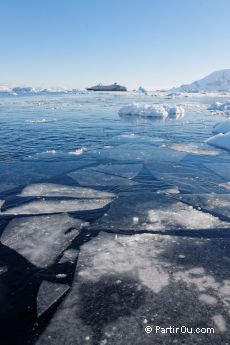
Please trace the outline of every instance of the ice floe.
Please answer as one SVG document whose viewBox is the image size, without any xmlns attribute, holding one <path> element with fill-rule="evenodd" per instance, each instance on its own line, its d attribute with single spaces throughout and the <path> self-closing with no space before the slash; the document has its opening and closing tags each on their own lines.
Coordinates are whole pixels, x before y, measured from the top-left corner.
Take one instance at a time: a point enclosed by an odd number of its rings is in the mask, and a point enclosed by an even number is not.
<svg viewBox="0 0 230 345">
<path fill-rule="evenodd" d="M 175 106 L 171 106 L 159 104 L 152 104 L 154 105 L 148 104 L 135 103 L 128 105 L 121 108 L 118 113 L 121 116 L 133 116 L 150 117 L 162 119 L 168 118 L 177 118 L 184 115 L 184 109 L 183 107 L 179 105 Z"/>
<path fill-rule="evenodd" d="M 62 214 L 58 215 L 39 216 L 15 218 L 7 225 L 0 239 L 3 244 L 13 249 L 23 256 L 33 264 L 40 267 L 45 267 L 54 263 L 57 257 L 71 242 L 79 233 L 82 228 L 88 224 L 88 223 L 71 217 L 66 214 Z"/>
<path fill-rule="evenodd" d="M 177 152 L 168 148 L 164 147 L 158 147 L 153 145 L 140 143 L 136 144 L 134 142 L 131 146 L 128 142 L 128 144 L 123 144 L 113 148 L 101 151 L 97 153 L 100 157 L 117 160 L 124 161 L 148 161 L 165 162 L 163 161 L 170 162 L 177 162 L 183 159 L 187 154 L 183 152 Z"/>
<path fill-rule="evenodd" d="M 47 200 L 45 199 L 37 200 L 21 204 L 17 206 L 11 207 L 1 212 L 1 214 L 27 215 L 28 214 L 45 214 L 65 212 L 72 212 L 81 211 L 94 210 L 102 208 L 111 203 L 113 199 L 111 198 L 103 199 L 95 198 L 93 199 L 76 199 L 68 200 L 70 199 L 64 200 L 66 199 L 58 200 Z"/>
<path fill-rule="evenodd" d="M 156 193 L 148 193 L 136 192 L 131 194 L 133 195 L 124 194 L 114 201 L 106 215 L 105 215 L 94 225 L 99 229 L 108 229 L 116 231 L 136 231 L 140 230 L 155 231 L 163 231 L 183 229 L 184 230 L 214 229 L 219 228 L 229 227 L 229 223 L 221 221 L 219 218 L 205 212 L 200 211 L 191 206 L 162 194 Z"/>
<path fill-rule="evenodd" d="M 204 164 L 207 168 L 215 173 L 220 176 L 228 180 L 230 180 L 230 172 L 229 165 L 230 163 L 208 163 Z"/>
<path fill-rule="evenodd" d="M 70 288 L 69 286 L 65 284 L 61 284 L 45 281 L 44 280 L 40 286 L 37 297 L 37 316 L 39 317 L 45 312 L 55 303 L 65 294 L 67 293 Z"/>
<path fill-rule="evenodd" d="M 25 187 L 22 191 L 19 196 L 25 197 L 26 196 L 31 196 L 62 197 L 68 197 L 88 199 L 97 198 L 111 198 L 116 197 L 114 193 L 99 191 L 95 189 L 87 188 L 76 186 L 71 186 L 58 184 L 48 183 L 40 183 L 36 184 L 32 184 Z"/>
</svg>

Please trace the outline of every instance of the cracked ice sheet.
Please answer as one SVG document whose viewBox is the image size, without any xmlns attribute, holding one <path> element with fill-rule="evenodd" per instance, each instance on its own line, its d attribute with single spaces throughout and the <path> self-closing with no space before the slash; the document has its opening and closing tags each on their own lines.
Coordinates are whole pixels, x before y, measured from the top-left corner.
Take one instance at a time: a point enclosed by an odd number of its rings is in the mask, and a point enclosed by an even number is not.
<svg viewBox="0 0 230 345">
<path fill-rule="evenodd" d="M 65 212 L 74 212 L 81 211 L 94 210 L 99 209 L 104 207 L 108 204 L 112 202 L 113 198 L 107 199 L 100 199 L 96 198 L 94 199 L 79 199 L 57 200 L 46 200 L 42 199 L 33 201 L 19 205 L 14 207 L 8 208 L 0 213 L 0 215 L 6 215 L 11 214 L 15 215 L 40 214 L 45 214 Z"/>
<path fill-rule="evenodd" d="M 97 170 L 97 171 L 105 173 L 119 176 L 131 179 L 138 175 L 140 172 L 143 166 L 142 164 L 108 164 L 104 165 L 99 165 L 94 169 Z"/>
<path fill-rule="evenodd" d="M 175 162 L 182 160 L 188 153 L 174 151 L 168 148 L 158 147 L 152 145 L 140 144 L 133 144 L 131 147 L 130 144 L 119 145 L 119 146 L 115 148 L 108 149 L 98 152 L 99 156 L 104 158 L 125 161 L 131 160 L 131 161 L 135 160 L 140 161 L 153 161 L 160 162 L 164 161 Z"/>
<path fill-rule="evenodd" d="M 116 176 L 97 171 L 96 168 L 88 168 L 84 169 L 78 170 L 67 175 L 69 176 L 83 186 L 110 186 L 129 185 L 136 185 L 137 183 L 131 180 L 124 177 Z"/>
<path fill-rule="evenodd" d="M 70 288 L 70 286 L 66 284 L 61 284 L 45 281 L 44 280 L 40 286 L 37 297 L 37 316 L 39 317 L 45 312 L 65 294 Z"/>
<path fill-rule="evenodd" d="M 230 180 L 230 162 L 228 163 L 210 163 L 204 164 L 206 167 L 212 171 L 213 171 L 218 175 L 226 179 L 226 180 Z"/>
<path fill-rule="evenodd" d="M 179 195 L 177 198 L 190 204 L 194 206 L 199 207 L 206 210 L 214 212 L 219 215 L 223 215 L 227 217 L 230 217 L 230 194 L 222 194 L 208 193 L 206 194 L 187 194 Z"/>
<path fill-rule="evenodd" d="M 82 221 L 71 217 L 66 214 L 58 214 L 60 215 L 39 216 L 16 218 L 9 222 L 0 239 L 3 244 L 13 249 L 23 256 L 33 264 L 39 267 L 45 267 L 53 264 L 58 256 L 72 241 L 79 233 L 82 228 L 89 224 Z"/>
<path fill-rule="evenodd" d="M 104 192 L 89 188 L 83 188 L 83 187 L 63 185 L 50 183 L 42 183 L 38 184 L 33 184 L 28 186 L 24 188 L 19 196 L 42 196 L 52 197 L 54 196 L 67 197 L 84 198 L 82 199 L 89 198 L 111 198 L 115 197 L 115 194 L 107 192 Z"/>
<path fill-rule="evenodd" d="M 191 193 L 206 192 L 219 192 L 224 191 L 224 187 L 219 184 L 223 180 L 215 174 L 210 173 L 205 171 L 204 168 L 198 166 L 196 167 L 185 166 L 177 164 L 174 165 L 160 162 L 161 163 L 153 163 L 147 164 L 147 167 L 153 176 L 158 179 L 172 184 L 177 187 L 181 190 Z"/>
<path fill-rule="evenodd" d="M 137 192 L 133 193 L 124 193 L 117 199 L 114 202 L 107 213 L 93 225 L 93 229 L 98 229 L 118 231 L 137 231 L 141 230 L 154 231 L 183 230 L 191 230 L 225 228 L 229 228 L 229 223 L 222 221 L 218 218 L 210 214 L 197 210 L 192 207 L 174 199 L 162 194 L 148 192 L 142 193 Z"/>
<path fill-rule="evenodd" d="M 147 234 L 127 236 L 100 233 L 97 237 L 82 246 L 71 292 L 62 304 L 35 345 L 91 344 L 110 345 L 150 345 L 154 344 L 167 345 L 172 345 L 172 334 L 163 335 L 155 332 L 148 336 L 144 330 L 146 325 L 166 327 L 170 325 L 185 325 L 189 327 L 215 327 L 215 334 L 205 334 L 205 340 L 212 345 L 226 343 L 229 336 L 227 325 L 230 320 L 230 287 L 228 262 L 224 260 L 230 243 L 225 240 L 198 239 Z M 178 344 L 185 340 L 187 344 L 204 344 L 204 336 L 199 334 L 192 334 L 184 335 L 174 334 L 174 338 Z"/>
</svg>

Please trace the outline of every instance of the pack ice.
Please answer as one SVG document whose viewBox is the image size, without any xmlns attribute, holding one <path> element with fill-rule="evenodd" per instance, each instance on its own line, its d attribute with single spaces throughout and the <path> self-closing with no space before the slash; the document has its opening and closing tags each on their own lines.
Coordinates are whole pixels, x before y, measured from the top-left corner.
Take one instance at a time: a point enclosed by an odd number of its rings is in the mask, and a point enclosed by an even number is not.
<svg viewBox="0 0 230 345">
<path fill-rule="evenodd" d="M 66 214 L 58 214 L 60 215 L 39 216 L 15 218 L 9 222 L 0 239 L 3 244 L 13 249 L 23 256 L 33 264 L 39 267 L 45 267 L 54 263 L 57 257 L 71 242 L 79 233 L 82 228 L 88 224 L 86 222 L 73 218 Z"/>
</svg>

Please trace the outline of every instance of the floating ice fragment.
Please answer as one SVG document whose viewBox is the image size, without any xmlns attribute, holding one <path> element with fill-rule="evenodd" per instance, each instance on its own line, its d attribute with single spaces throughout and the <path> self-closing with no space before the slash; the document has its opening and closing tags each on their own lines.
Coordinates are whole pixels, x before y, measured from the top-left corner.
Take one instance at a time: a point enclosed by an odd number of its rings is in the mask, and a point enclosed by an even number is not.
<svg viewBox="0 0 230 345">
<path fill-rule="evenodd" d="M 69 153 L 70 155 L 74 155 L 78 156 L 83 154 L 86 150 L 86 148 L 82 147 L 84 148 L 75 149 L 77 150 L 71 151 Z"/>
<path fill-rule="evenodd" d="M 230 110 L 230 101 L 227 101 L 223 103 L 219 102 L 216 102 L 208 107 L 208 110 L 219 111 L 223 111 Z"/>
<path fill-rule="evenodd" d="M 64 250 L 79 233 L 82 228 L 88 224 L 88 223 L 82 221 L 71 217 L 66 214 L 59 214 L 61 215 L 39 216 L 16 218 L 11 221 L 10 222 L 5 229 L 1 237 L 1 242 L 5 245 L 13 249 L 23 256 L 32 263 L 40 267 L 45 267 L 52 264 L 60 253 Z"/>
<path fill-rule="evenodd" d="M 227 120 L 223 122 L 220 122 L 215 125 L 213 129 L 213 133 L 216 134 L 222 133 L 224 134 L 230 132 L 230 119 Z"/>
<path fill-rule="evenodd" d="M 6 273 L 8 271 L 8 267 L 4 266 L 0 266 L 0 275 Z"/>
<path fill-rule="evenodd" d="M 40 183 L 36 184 L 33 184 L 28 186 L 24 188 L 19 196 L 41 196 L 52 197 L 56 196 L 63 197 L 71 197 L 88 199 L 97 198 L 112 198 L 116 196 L 114 195 L 116 194 L 107 192 L 99 191 L 94 189 L 75 186 L 62 185 L 49 183 Z"/>
<path fill-rule="evenodd" d="M 82 211 L 99 209 L 104 207 L 108 204 L 112 202 L 112 198 L 108 199 L 102 198 L 103 199 L 96 198 L 94 199 L 78 199 L 56 200 L 48 200 L 42 199 L 33 201 L 26 203 L 7 209 L 0 214 L 12 214 L 16 215 L 23 214 L 21 215 L 32 214 L 47 214 L 52 213 L 69 212 Z"/>
<path fill-rule="evenodd" d="M 206 141 L 207 144 L 223 149 L 228 150 L 230 151 L 230 132 L 229 132 L 225 134 L 220 133 L 212 137 L 207 140 Z"/>
<path fill-rule="evenodd" d="M 37 297 L 37 316 L 39 317 L 45 312 L 55 303 L 71 288 L 68 285 L 64 284 L 53 283 L 51 282 L 43 281 L 41 285 L 40 286 Z"/>
</svg>

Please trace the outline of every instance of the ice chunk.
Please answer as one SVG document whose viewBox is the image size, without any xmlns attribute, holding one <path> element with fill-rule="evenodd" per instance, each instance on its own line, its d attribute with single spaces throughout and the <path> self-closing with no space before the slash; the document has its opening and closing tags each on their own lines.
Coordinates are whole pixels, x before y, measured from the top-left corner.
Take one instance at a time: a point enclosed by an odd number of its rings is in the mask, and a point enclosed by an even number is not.
<svg viewBox="0 0 230 345">
<path fill-rule="evenodd" d="M 157 231 L 162 231 L 182 229 L 185 230 L 214 229 L 218 228 L 229 227 L 229 222 L 223 222 L 218 218 L 208 213 L 197 210 L 191 206 L 178 201 L 166 195 L 156 193 L 144 192 L 146 193 L 136 192 L 130 196 L 129 193 L 125 193 L 114 202 L 105 216 L 104 216 L 94 224 L 94 228 L 101 229 L 108 229 L 116 231 L 120 230 L 125 231 L 136 231 L 140 230 Z M 133 221 L 134 218 L 138 218 L 138 222 Z"/>
<path fill-rule="evenodd" d="M 219 102 L 216 102 L 208 107 L 208 110 L 219 111 L 223 111 L 230 110 L 230 101 L 227 101 L 223 103 Z"/>
<path fill-rule="evenodd" d="M 65 251 L 64 251 L 63 255 L 60 261 L 58 262 L 61 263 L 67 263 L 65 262 L 73 263 L 75 262 L 78 256 L 79 252 L 78 250 L 74 249 L 69 249 Z"/>
<path fill-rule="evenodd" d="M 40 267 L 44 267 L 53 264 L 58 255 L 64 250 L 79 233 L 82 228 L 88 224 L 88 223 L 71 217 L 66 214 L 59 214 L 61 215 L 39 216 L 16 218 L 11 221 L 10 222 L 5 229 L 1 237 L 1 242 L 5 245 L 13 249 L 30 261 L 32 263 Z"/>
<path fill-rule="evenodd" d="M 74 155 L 78 156 L 83 154 L 86 150 L 86 148 L 82 147 L 84 148 L 80 148 L 73 151 L 69 152 L 70 155 Z"/>
<path fill-rule="evenodd" d="M 137 183 L 123 177 L 111 175 L 112 174 L 106 174 L 102 172 L 97 171 L 95 168 L 86 168 L 84 169 L 78 170 L 74 172 L 69 173 L 68 176 L 69 176 L 75 180 L 81 185 L 86 186 L 110 186 L 129 185 L 133 185 Z"/>
<path fill-rule="evenodd" d="M 39 317 L 45 312 L 63 296 L 70 288 L 68 285 L 49 282 L 44 280 L 40 286 L 37 297 L 37 316 Z"/>
<path fill-rule="evenodd" d="M 4 200 L 0 200 L 0 210 L 1 212 L 1 208 L 5 202 Z"/>
<path fill-rule="evenodd" d="M 184 152 L 201 155 L 215 156 L 218 155 L 218 152 L 214 151 L 207 150 L 201 149 L 197 147 L 192 145 L 182 144 L 172 144 L 170 147 L 174 150 Z"/>
<path fill-rule="evenodd" d="M 112 193 L 99 191 L 94 189 L 79 187 L 64 185 L 55 184 L 49 183 L 39 183 L 37 184 L 33 184 L 28 186 L 23 189 L 20 195 L 21 196 L 40 196 L 53 197 L 57 196 L 64 197 L 71 197 L 88 199 L 95 198 L 111 198 L 116 196 Z"/>
<path fill-rule="evenodd" d="M 230 150 L 230 131 L 229 133 L 223 134 L 221 133 L 214 136 L 210 138 L 206 141 L 207 144 L 220 148 L 227 150 Z"/>
<path fill-rule="evenodd" d="M 171 118 L 176 118 L 183 117 L 185 112 L 184 108 L 182 107 L 184 106 L 178 105 L 174 107 L 170 106 L 166 106 L 165 108 L 168 113 L 168 117 Z"/>
<path fill-rule="evenodd" d="M 230 132 L 230 119 L 227 120 L 216 124 L 213 129 L 213 133 L 217 134 L 222 133 L 224 134 Z"/>
<path fill-rule="evenodd" d="M 163 162 L 165 161 L 174 162 L 182 160 L 187 154 L 183 152 L 176 152 L 173 150 L 163 147 L 158 147 L 151 145 L 139 143 L 140 144 L 124 144 L 117 147 L 101 151 L 100 152 L 100 157 L 104 157 L 104 158 L 117 160 L 124 161 L 144 161 L 142 162 L 150 161 Z"/>
<path fill-rule="evenodd" d="M 112 198 L 108 199 L 102 199 L 97 198 L 93 199 L 78 199 L 56 200 L 50 200 L 42 199 L 33 201 L 19 205 L 14 207 L 8 208 L 0 214 L 12 214 L 17 215 L 22 214 L 26 215 L 27 214 L 47 214 L 52 213 L 69 212 L 82 211 L 99 209 L 104 207 L 111 202 L 112 202 Z"/>
<path fill-rule="evenodd" d="M 119 116 L 136 116 L 151 117 L 163 119 L 168 117 L 168 113 L 163 105 L 157 104 L 152 105 L 136 103 L 135 103 L 122 107 L 118 112 Z"/>
<path fill-rule="evenodd" d="M 168 117 L 171 118 L 177 118 L 184 115 L 184 109 L 182 106 L 178 105 L 173 107 L 171 106 L 159 104 L 155 104 L 149 105 L 150 104 L 132 103 L 134 104 L 127 105 L 120 109 L 118 114 L 121 116 L 132 116 L 151 117 L 160 119 L 164 119 Z"/>
<path fill-rule="evenodd" d="M 8 267 L 4 266 L 0 266 L 0 275 L 6 273 L 8 271 Z"/>
<path fill-rule="evenodd" d="M 181 320 L 188 325 L 198 319 L 202 327 L 210 327 L 213 316 L 217 314 L 223 315 L 217 318 L 217 324 L 226 330 L 226 325 L 229 320 L 228 316 L 230 291 L 224 277 L 228 277 L 229 267 L 223 264 L 222 257 L 225 251 L 222 239 L 203 239 L 166 236 L 147 234 L 128 236 L 120 235 L 114 238 L 112 234 L 101 233 L 83 246 L 82 245 L 72 289 L 35 345 L 47 344 L 47 338 L 49 345 L 82 344 L 138 345 L 143 344 L 165 344 L 171 344 L 171 337 L 165 337 L 162 343 L 162 334 L 153 332 L 148 341 L 144 332 L 146 322 L 158 325 L 180 325 Z M 226 340 L 216 333 L 206 335 L 211 343 L 222 344 Z M 203 344 L 203 334 L 193 333 L 191 343 Z M 174 341 L 181 342 L 181 335 L 174 334 Z M 213 301 L 218 301 L 218 305 L 213 305 Z M 178 258 L 186 253 L 184 259 Z M 225 292 L 221 290 L 225 285 Z"/>
</svg>

